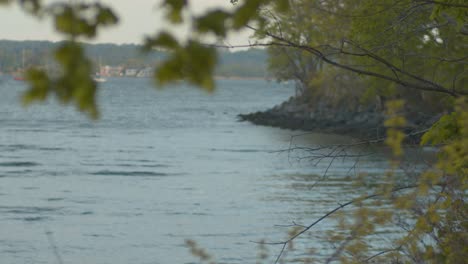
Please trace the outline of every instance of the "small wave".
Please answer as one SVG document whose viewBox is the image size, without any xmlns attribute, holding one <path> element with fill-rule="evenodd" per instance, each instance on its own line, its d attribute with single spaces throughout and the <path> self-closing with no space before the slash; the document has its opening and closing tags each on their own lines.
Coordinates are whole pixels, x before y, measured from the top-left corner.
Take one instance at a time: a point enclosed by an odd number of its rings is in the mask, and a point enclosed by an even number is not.
<svg viewBox="0 0 468 264">
<path fill-rule="evenodd" d="M 182 212 L 176 211 L 178 212 L 165 212 L 165 215 L 176 216 L 184 215 L 188 215 L 188 213 L 186 212 Z"/>
<path fill-rule="evenodd" d="M 154 160 L 144 159 L 116 159 L 115 161 L 123 162 L 142 163 L 155 163 L 155 161 Z"/>
<path fill-rule="evenodd" d="M 47 217 L 38 216 L 35 216 L 31 217 L 25 217 L 17 220 L 22 220 L 28 222 L 34 222 L 46 220 L 49 218 Z"/>
<path fill-rule="evenodd" d="M 50 130 L 46 129 L 29 129 L 31 128 L 25 129 L 18 128 L 16 129 L 10 129 L 9 132 L 17 133 L 19 132 L 36 133 L 46 132 L 50 132 Z"/>
<path fill-rule="evenodd" d="M 80 134 L 78 135 L 73 135 L 70 137 L 77 138 L 98 138 L 101 136 L 97 135 L 90 135 L 84 134 Z"/>
<path fill-rule="evenodd" d="M 96 237 L 96 238 L 101 236 L 97 234 L 85 234 L 82 236 L 89 237 Z"/>
<path fill-rule="evenodd" d="M 142 163 L 148 162 L 146 163 L 152 162 L 152 160 L 142 159 L 138 160 L 135 161 L 139 162 L 144 162 Z"/>
<path fill-rule="evenodd" d="M 85 212 L 81 212 L 80 215 L 92 215 L 95 213 L 91 211 L 83 211 Z"/>
<path fill-rule="evenodd" d="M 135 167 L 152 168 L 167 168 L 171 166 L 160 164 L 119 164 L 116 166 L 123 167 Z"/>
<path fill-rule="evenodd" d="M 220 260 L 224 262 L 222 263 L 241 263 L 245 261 L 245 259 L 241 258 L 229 257 L 225 258 L 227 257 L 223 258 Z M 225 247 L 223 248 L 219 248 L 222 249 L 228 250 L 230 249 Z"/>
<path fill-rule="evenodd" d="M 32 145 L 17 144 L 13 144 L 11 145 L 0 145 L 0 148 L 5 148 L 3 149 L 11 151 L 18 150 L 32 149 L 35 147 Z"/>
<path fill-rule="evenodd" d="M 42 147 L 34 145 L 14 144 L 12 145 L 0 145 L 0 148 L 10 152 L 17 151 L 26 150 L 30 150 L 49 151 L 62 151 L 66 150 L 65 148 L 57 147 Z"/>
<path fill-rule="evenodd" d="M 37 150 L 44 151 L 62 151 L 66 150 L 65 148 L 55 147 L 41 147 L 37 148 Z"/>
<path fill-rule="evenodd" d="M 24 157 L 21 156 L 7 155 L 0 155 L 0 158 L 2 158 L 6 160 L 19 160 Z"/>
<path fill-rule="evenodd" d="M 106 176 L 132 176 L 143 177 L 147 176 L 156 177 L 160 177 L 169 176 L 169 174 L 165 173 L 156 172 L 144 171 L 116 171 L 102 170 L 104 171 L 99 171 L 90 173 L 91 175 Z"/>
<path fill-rule="evenodd" d="M 16 171 L 7 171 L 6 174 L 9 175 L 11 174 L 16 175 L 20 175 L 29 174 L 35 172 L 32 170 L 20 170 Z M 0 176 L 1 177 L 6 177 L 6 175 L 2 175 L 4 176 Z"/>
<path fill-rule="evenodd" d="M 205 109 L 207 108 L 197 107 L 182 107 L 177 109 L 178 112 L 182 112 L 197 113 L 206 113 L 211 115 L 215 114 L 215 112 L 211 110 Z"/>
<path fill-rule="evenodd" d="M 118 164 L 115 166 L 119 167 L 134 168 L 168 168 L 171 166 L 160 164 Z"/>
<path fill-rule="evenodd" d="M 95 204 L 97 203 L 97 199 L 93 199 L 81 200 L 72 200 L 74 199 L 70 200 L 71 203 L 82 204 Z"/>
<path fill-rule="evenodd" d="M 80 164 L 86 166 L 103 167 L 107 167 L 112 166 L 130 168 L 167 168 L 171 167 L 169 165 L 159 164 L 136 164 L 124 163 L 118 164 L 100 163 L 82 163 Z"/>
<path fill-rule="evenodd" d="M 47 198 L 46 201 L 50 202 L 61 201 L 62 201 L 66 198 L 62 198 L 58 197 L 57 198 L 53 197 L 54 198 Z"/>
<path fill-rule="evenodd" d="M 196 213 L 192 213 L 192 215 L 197 216 L 207 216 L 212 215 L 208 213 L 198 212 L 194 212 Z"/>
<path fill-rule="evenodd" d="M 41 188 L 34 186 L 27 186 L 22 188 L 24 190 L 37 190 Z"/>
<path fill-rule="evenodd" d="M 225 152 L 242 153 L 251 153 L 266 152 L 270 152 L 265 150 L 249 149 L 210 149 L 210 151 L 221 152 Z"/>
<path fill-rule="evenodd" d="M 83 234 L 83 236 L 88 237 L 93 237 L 97 238 L 100 237 L 113 238 L 114 236 L 110 234 L 96 234 L 92 233 L 90 234 Z"/>
<path fill-rule="evenodd" d="M 3 213 L 22 214 L 33 214 L 48 213 L 57 211 L 61 209 L 62 208 L 52 207 L 26 207 L 20 206 L 16 207 L 14 206 L 0 206 L 0 212 Z"/>
<path fill-rule="evenodd" d="M 0 162 L 0 167 L 32 167 L 41 165 L 39 163 L 31 162 Z"/>
</svg>

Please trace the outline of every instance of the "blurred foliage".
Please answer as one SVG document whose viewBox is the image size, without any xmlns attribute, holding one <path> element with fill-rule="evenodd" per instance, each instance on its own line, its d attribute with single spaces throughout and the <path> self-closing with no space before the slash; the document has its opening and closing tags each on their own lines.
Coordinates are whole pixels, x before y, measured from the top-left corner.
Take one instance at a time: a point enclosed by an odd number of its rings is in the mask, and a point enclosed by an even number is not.
<svg viewBox="0 0 468 264">
<path fill-rule="evenodd" d="M 24 68 L 40 68 L 45 69 L 48 74 L 54 76 L 61 72 L 60 66 L 54 59 L 54 50 L 62 44 L 61 42 L 37 41 L 14 41 L 0 40 L 0 71 L 7 72 L 14 72 L 22 68 L 22 58 L 24 53 Z M 142 46 L 134 44 L 92 44 L 80 43 L 84 50 L 86 56 L 94 63 L 94 71 L 98 71 L 99 65 L 123 66 L 125 68 L 134 68 L 139 69 L 147 67 L 156 66 L 168 56 L 167 52 L 155 50 L 148 52 L 142 52 Z M 232 52 L 225 49 L 217 49 L 219 61 L 215 71 L 217 76 L 234 77 L 264 77 L 269 75 L 266 69 L 267 52 L 262 49 L 257 49 L 241 50 Z"/>
<path fill-rule="evenodd" d="M 387 134 L 384 141 L 393 153 L 392 166 L 379 185 L 366 191 L 385 194 L 374 200 L 364 198 L 355 206 L 337 217 L 337 228 L 329 234 L 330 243 L 337 250 L 324 262 L 358 263 L 463 263 L 468 257 L 466 246 L 459 246 L 468 244 L 468 209 L 466 202 L 468 179 L 468 119 L 466 57 L 466 47 L 468 8 L 466 1 L 341 1 L 293 1 L 288 13 L 275 13 L 274 8 L 262 10 L 266 26 L 257 35 L 276 44 L 269 47 L 270 58 L 269 68 L 279 80 L 295 80 L 299 85 L 302 97 L 308 97 L 312 106 L 319 104 L 360 104 L 366 100 L 385 105 Z M 400 163 L 405 158 L 404 129 L 407 123 L 405 114 L 413 112 L 425 112 L 429 118 L 439 113 L 446 113 L 422 136 L 421 145 L 431 144 L 440 146 L 438 160 L 418 175 L 399 180 Z M 375 237 L 377 230 L 395 226 L 402 229 L 403 237 L 392 240 L 387 249 L 368 245 Z M 405 182 L 412 187 L 402 192 L 393 191 Z M 357 189 L 367 185 L 366 178 L 356 181 Z M 329 67 L 335 63 L 345 67 Z M 344 76 L 344 82 L 340 82 L 339 76 Z"/>
<path fill-rule="evenodd" d="M 162 5 L 162 7 L 165 7 L 167 11 L 166 16 L 167 19 L 171 22 L 176 24 L 184 22 L 183 21 L 183 14 L 182 14 L 185 7 L 187 6 L 188 2 L 187 0 L 165 0 Z"/>
<path fill-rule="evenodd" d="M 403 109 L 405 101 L 401 100 L 393 100 L 386 103 L 387 114 L 387 120 L 383 123 L 387 128 L 387 135 L 385 143 L 391 147 L 392 151 L 395 156 L 403 156 L 403 151 L 402 144 L 405 137 L 405 134 L 400 130 L 405 126 L 406 122 L 405 118 L 398 112 Z"/>
<path fill-rule="evenodd" d="M 212 10 L 200 16 L 191 18 L 193 27 L 191 34 L 186 40 L 179 40 L 169 32 L 159 32 L 155 35 L 147 37 L 144 43 L 146 50 L 162 50 L 169 53 L 155 70 L 155 84 L 162 85 L 181 80 L 185 80 L 208 91 L 213 91 L 215 84 L 213 77 L 218 59 L 215 48 L 200 44 L 204 37 L 212 34 L 218 37 L 225 37 L 228 29 L 241 29 L 248 23 L 256 23 L 262 19 L 256 9 L 275 1 L 259 0 L 237 2 L 235 9 L 228 11 Z M 76 50 L 68 48 L 81 46 L 80 40 L 94 39 L 101 28 L 117 24 L 118 18 L 111 8 L 98 1 L 88 3 L 80 2 L 58 1 L 46 4 L 38 0 L 26 0 L 8 1 L 2 0 L 0 4 L 11 4 L 16 3 L 27 13 L 40 17 L 47 16 L 53 18 L 55 28 L 68 42 L 58 49 L 67 52 Z M 80 52 L 75 55 L 71 55 L 75 61 L 73 67 L 67 64 L 62 53 L 55 59 L 62 58 L 58 62 L 62 67 L 63 72 L 62 76 L 50 78 L 44 70 L 38 69 L 31 70 L 27 80 L 31 83 L 31 90 L 25 96 L 24 102 L 28 103 L 44 99 L 43 96 L 55 95 L 64 103 L 74 102 L 80 110 L 88 113 L 90 117 L 97 118 L 98 112 L 94 100 L 96 86 L 91 77 L 93 73 L 92 68 L 87 66 L 89 62 L 84 53 Z M 165 0 L 161 6 L 166 12 L 166 18 L 170 23 L 179 24 L 184 22 L 189 4 L 188 0 Z M 277 10 L 287 10 L 289 1 L 280 0 L 275 5 Z M 66 86 L 59 89 L 53 85 L 59 83 L 63 84 L 74 82 L 66 78 L 79 78 L 84 79 L 74 79 L 78 85 Z M 37 96 L 39 87 L 41 88 L 41 96 Z M 89 70 L 85 75 L 83 70 Z M 65 92 L 62 88 L 70 90 Z M 76 93 L 80 93 L 79 97 Z"/>
<path fill-rule="evenodd" d="M 452 112 L 441 117 L 433 126 L 431 130 L 424 134 L 421 141 L 421 145 L 425 145 L 430 144 L 435 145 L 440 144 L 444 144 L 452 139 L 460 136 L 460 128 L 458 123 L 458 119 L 460 114 L 459 112 Z"/>
<path fill-rule="evenodd" d="M 273 8 L 262 10 L 265 23 L 265 27 L 256 34 L 260 36 L 265 36 L 267 40 L 273 38 L 275 45 L 269 48 L 270 54 L 270 69 L 279 80 L 295 80 L 302 91 L 314 101 L 327 101 L 332 104 L 348 97 L 361 98 L 357 101 L 376 104 L 382 109 L 386 99 L 403 97 L 407 102 L 406 108 L 410 111 L 419 111 L 431 114 L 451 109 L 453 105 L 452 95 L 466 95 L 468 91 L 465 84 L 468 78 L 465 68 L 466 63 L 467 5 L 454 1 L 441 1 L 436 4 L 430 1 L 415 1 L 411 0 L 399 1 L 349 1 L 345 3 L 339 0 L 317 1 L 308 1 L 296 0 L 288 12 L 278 13 Z M 337 86 L 334 90 L 339 91 L 339 96 L 324 96 L 334 82 Z M 310 86 L 310 80 L 322 76 L 320 85 Z M 337 82 L 338 76 L 346 78 L 345 84 Z M 332 63 L 338 64 L 343 67 L 325 67 Z"/>
<path fill-rule="evenodd" d="M 398 168 L 399 160 L 404 154 L 402 143 L 404 136 L 400 129 L 407 122 L 399 110 L 412 104 L 451 113 L 441 118 L 423 137 L 422 143 L 442 144 L 437 162 L 416 177 L 404 179 L 415 184 L 415 188 L 395 194 L 398 189 L 395 170 L 390 170 L 382 183 L 372 189 L 379 193 L 378 199 L 367 199 L 365 195 L 354 202 L 355 208 L 340 218 L 334 234 L 329 237 L 337 244 L 336 251 L 328 260 L 346 263 L 360 263 L 372 261 L 393 263 L 464 263 L 468 257 L 468 210 L 466 203 L 468 180 L 468 114 L 466 60 L 467 14 L 468 6 L 464 0 L 442 0 L 436 1 L 414 0 L 351 1 L 333 0 L 257 0 L 231 1 L 235 7 L 229 11 L 211 10 L 199 16 L 189 16 L 188 0 L 165 0 L 162 4 L 169 22 L 179 24 L 189 18 L 192 29 L 186 39 L 180 40 L 169 32 L 160 32 L 147 38 L 144 44 L 147 50 L 162 50 L 170 53 L 155 71 L 155 82 L 162 85 L 179 80 L 186 80 L 208 91 L 215 89 L 213 77 L 218 59 L 215 47 L 200 44 L 208 36 L 225 37 L 228 32 L 248 27 L 256 30 L 257 36 L 273 46 L 271 68 L 282 79 L 298 79 L 306 89 L 314 89 L 313 96 L 334 96 L 339 88 L 330 83 L 341 74 L 346 90 L 340 94 L 342 98 L 361 98 L 365 94 L 381 96 L 387 107 L 388 144 L 395 155 L 392 164 L 394 169 Z M 93 39 L 101 28 L 116 24 L 118 20 L 112 9 L 97 1 L 90 4 L 61 1 L 46 5 L 40 0 L 22 0 L 12 1 L 0 0 L 0 4 L 18 4 L 27 14 L 52 17 L 56 28 L 65 38 L 54 53 L 55 59 L 62 69 L 61 75 L 52 77 L 40 69 L 31 69 L 25 74 L 31 86 L 24 96 L 25 103 L 44 100 L 51 94 L 64 103 L 74 103 L 79 109 L 95 119 L 99 114 L 94 99 L 97 87 L 91 76 L 93 68 L 79 41 Z M 393 240 L 394 246 L 376 254 L 369 242 L 378 227 L 396 223 L 403 231 L 403 237 Z M 186 245 L 203 261 L 212 262 L 212 258 L 191 240 Z M 374 91 L 367 92 L 363 89 L 353 89 L 353 85 L 362 83 Z M 371 204 L 386 205 L 372 210 Z"/>
<path fill-rule="evenodd" d="M 92 63 L 85 57 L 84 52 L 81 46 L 75 42 L 71 41 L 62 44 L 55 52 L 55 58 L 63 70 L 63 75 L 54 78 L 48 77 L 45 70 L 33 69 L 29 69 L 26 73 L 26 80 L 31 83 L 31 87 L 23 96 L 23 103 L 28 104 L 38 100 L 42 101 L 46 99 L 49 94 L 55 94 L 59 101 L 65 104 L 74 102 L 79 110 L 84 112 L 93 118 L 98 118 L 98 112 L 95 100 L 96 88 L 96 83 L 90 77 L 93 67 Z"/>
<path fill-rule="evenodd" d="M 54 57 L 61 70 L 59 76 L 49 76 L 45 69 L 35 68 L 29 68 L 25 74 L 26 79 L 30 84 L 30 89 L 23 95 L 23 101 L 26 105 L 36 101 L 45 100 L 47 96 L 53 95 L 59 99 L 59 101 L 65 104 L 72 103 L 76 104 L 77 109 L 85 113 L 92 118 L 97 118 L 99 114 L 95 100 L 97 84 L 92 80 L 93 70 L 93 66 L 90 59 L 86 56 L 80 41 L 95 38 L 100 28 L 117 24 L 119 20 L 110 7 L 105 6 L 99 2 L 90 3 L 60 2 L 55 2 L 45 5 L 40 0 L 22 0 L 17 2 L 24 11 L 36 16 L 48 16 L 53 18 L 55 29 L 64 36 L 65 41 L 60 44 L 54 53 Z M 2 1 L 5 3 L 15 1 Z"/>
</svg>

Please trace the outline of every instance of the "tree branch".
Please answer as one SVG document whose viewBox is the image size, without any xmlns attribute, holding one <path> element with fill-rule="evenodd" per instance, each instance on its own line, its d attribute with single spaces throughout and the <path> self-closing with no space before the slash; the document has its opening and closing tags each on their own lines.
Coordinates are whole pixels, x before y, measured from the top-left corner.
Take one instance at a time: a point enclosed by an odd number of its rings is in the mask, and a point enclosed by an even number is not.
<svg viewBox="0 0 468 264">
<path fill-rule="evenodd" d="M 445 2 L 440 1 L 422 0 L 417 1 L 419 2 L 423 2 L 429 4 L 434 4 L 443 6 L 448 7 L 457 8 L 461 8 L 468 9 L 468 5 L 464 4 L 460 4 Z"/>
<path fill-rule="evenodd" d="M 235 48 L 258 47 L 270 47 L 275 46 L 293 48 L 299 49 L 310 53 L 325 62 L 333 66 L 350 71 L 355 73 L 369 76 L 393 82 L 407 88 L 424 91 L 436 92 L 449 95 L 453 97 L 458 97 L 462 95 L 468 95 L 468 92 L 460 91 L 455 91 L 452 89 L 447 89 L 441 85 L 413 74 L 398 67 L 381 57 L 368 51 L 364 54 L 358 53 L 341 52 L 346 55 L 363 56 L 367 56 L 385 65 L 394 72 L 398 72 L 413 79 L 418 82 L 412 82 L 400 79 L 398 76 L 391 76 L 376 72 L 355 67 L 338 62 L 328 57 L 329 55 L 324 53 L 316 47 L 313 47 L 296 43 L 281 36 L 278 36 L 269 32 L 264 33 L 273 40 L 267 43 L 256 43 L 244 45 L 238 45 L 234 46 L 230 45 L 218 45 L 208 44 L 208 46 L 222 48 L 228 48 L 230 49 Z M 258 29 L 248 25 L 246 27 L 254 31 L 258 31 Z"/>
<path fill-rule="evenodd" d="M 319 223 L 326 219 L 333 214 L 342 209 L 357 202 L 359 202 L 367 200 L 384 195 L 384 193 L 378 193 L 374 194 L 355 199 L 340 205 L 332 210 L 328 212 L 318 219 L 311 224 L 307 226 L 297 233 L 288 239 L 284 241 L 276 242 L 253 242 L 255 243 L 269 245 L 282 245 L 282 249 L 279 254 L 275 262 L 275 264 L 279 261 L 287 245 L 288 244 L 298 237 L 302 235 L 308 231 L 313 227 Z M 408 185 L 410 186 L 397 187 L 390 191 L 393 193 L 408 189 L 412 189 L 417 187 L 417 185 Z"/>
</svg>

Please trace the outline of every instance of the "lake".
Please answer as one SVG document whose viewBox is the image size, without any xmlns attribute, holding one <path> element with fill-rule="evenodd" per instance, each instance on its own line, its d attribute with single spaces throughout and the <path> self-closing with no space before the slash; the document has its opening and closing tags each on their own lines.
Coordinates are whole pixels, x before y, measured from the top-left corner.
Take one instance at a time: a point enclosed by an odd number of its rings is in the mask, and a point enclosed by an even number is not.
<svg viewBox="0 0 468 264">
<path fill-rule="evenodd" d="M 102 117 L 97 121 L 91 121 L 71 107 L 64 107 L 53 100 L 26 108 L 21 108 L 19 98 L 26 85 L 3 76 L 0 85 L 0 222 L 0 254 L 2 263 L 58 263 L 56 252 L 66 264 L 189 263 L 197 262 L 185 245 L 185 239 L 192 239 L 214 256 L 219 263 L 255 263 L 258 246 L 252 241 L 277 241 L 286 237 L 288 228 L 280 226 L 293 223 L 309 224 L 342 201 L 362 194 L 350 184 L 349 179 L 356 171 L 381 172 L 385 159 L 378 155 L 372 155 L 355 167 L 355 160 L 336 160 L 329 169 L 327 159 L 319 163 L 301 159 L 287 149 L 293 146 L 313 147 L 320 145 L 351 142 L 349 137 L 310 133 L 300 136 L 304 132 L 257 126 L 236 120 L 238 114 L 267 109 L 284 101 L 294 94 L 294 86 L 258 80 L 218 80 L 218 90 L 212 95 L 183 84 L 160 90 L 153 88 L 147 79 L 114 78 L 103 84 L 98 96 Z M 314 246 L 323 247 L 325 255 L 327 245 L 319 241 L 323 234 L 315 232 L 302 241 L 303 247 Z M 317 226 L 318 230 L 332 228 L 330 223 L 324 222 Z M 281 247 L 268 247 L 273 259 Z M 318 181 L 327 169 L 328 181 Z"/>
</svg>

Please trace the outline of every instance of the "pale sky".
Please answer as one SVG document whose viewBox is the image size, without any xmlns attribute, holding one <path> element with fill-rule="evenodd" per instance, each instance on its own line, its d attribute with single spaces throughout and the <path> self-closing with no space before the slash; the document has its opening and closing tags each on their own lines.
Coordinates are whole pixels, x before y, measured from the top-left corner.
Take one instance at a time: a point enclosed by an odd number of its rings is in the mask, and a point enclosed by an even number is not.
<svg viewBox="0 0 468 264">
<path fill-rule="evenodd" d="M 168 27 L 168 24 L 163 22 L 161 10 L 159 7 L 161 0 L 101 0 L 100 2 L 111 5 L 119 16 L 120 20 L 118 25 L 114 27 L 109 27 L 99 32 L 99 37 L 91 42 L 104 43 L 140 43 L 145 35 L 151 34 L 162 28 L 177 32 L 178 36 L 183 36 L 187 29 L 177 29 Z M 54 32 L 52 20 L 48 19 L 39 20 L 27 15 L 17 7 L 17 3 L 9 6 L 0 6 L 0 39 L 21 40 L 47 40 L 56 41 L 61 40 L 60 35 Z M 229 0 L 189 0 L 190 8 L 193 12 L 200 12 L 212 8 L 233 8 Z M 249 32 L 246 31 L 241 33 L 233 34 L 229 37 L 229 44 L 247 44 Z M 54 0 L 45 0 L 46 3 L 54 2 Z"/>
</svg>

